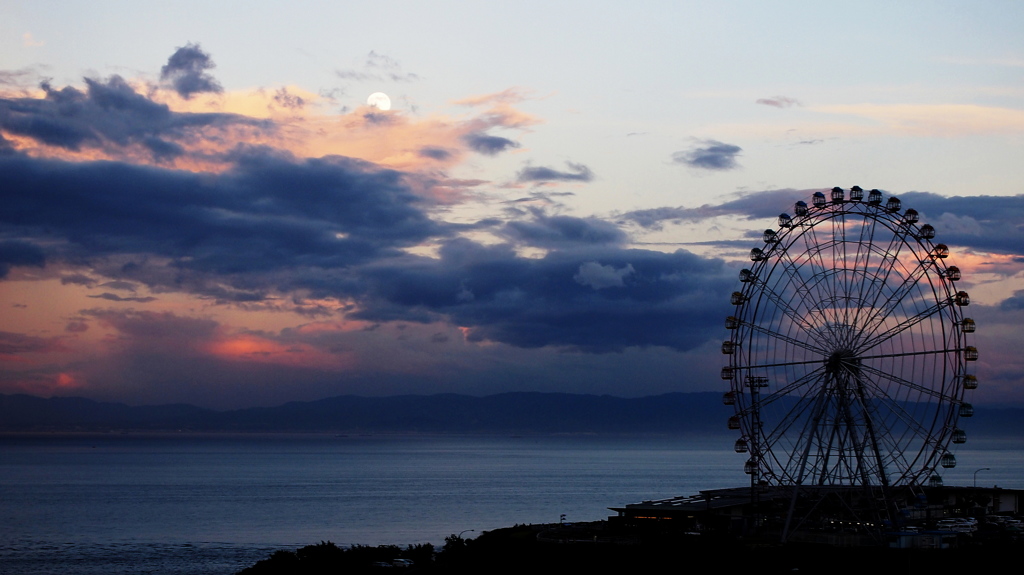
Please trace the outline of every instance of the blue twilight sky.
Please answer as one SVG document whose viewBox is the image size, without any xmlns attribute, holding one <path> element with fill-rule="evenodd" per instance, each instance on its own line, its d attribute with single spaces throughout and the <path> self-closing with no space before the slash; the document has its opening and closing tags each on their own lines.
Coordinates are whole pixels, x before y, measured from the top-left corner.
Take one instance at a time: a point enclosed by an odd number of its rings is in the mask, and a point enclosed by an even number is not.
<svg viewBox="0 0 1024 575">
<path fill-rule="evenodd" d="M 722 321 L 745 254 L 774 215 L 819 189 L 858 184 L 899 196 L 936 227 L 964 273 L 979 331 L 978 403 L 1024 403 L 1024 365 L 1015 347 L 1024 341 L 1024 38 L 1024 5 L 1014 2 L 641 2 L 632 4 L 583 2 L 0 2 L 0 278 L 0 392 L 76 395 L 138 403 L 181 401 L 216 407 L 259 405 L 334 395 L 536 390 L 635 395 L 720 388 Z M 366 106 L 375 91 L 390 96 L 389 111 Z"/>
</svg>

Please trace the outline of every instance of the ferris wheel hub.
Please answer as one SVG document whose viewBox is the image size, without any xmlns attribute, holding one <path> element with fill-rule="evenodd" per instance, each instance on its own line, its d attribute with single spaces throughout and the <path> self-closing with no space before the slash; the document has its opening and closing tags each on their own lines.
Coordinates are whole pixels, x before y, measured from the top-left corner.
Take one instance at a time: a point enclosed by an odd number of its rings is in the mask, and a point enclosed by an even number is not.
<svg viewBox="0 0 1024 575">
<path fill-rule="evenodd" d="M 851 371 L 860 362 L 856 354 L 853 350 L 847 349 L 841 349 L 832 353 L 825 361 L 825 367 L 826 373 L 837 373 L 841 371 Z"/>
</svg>

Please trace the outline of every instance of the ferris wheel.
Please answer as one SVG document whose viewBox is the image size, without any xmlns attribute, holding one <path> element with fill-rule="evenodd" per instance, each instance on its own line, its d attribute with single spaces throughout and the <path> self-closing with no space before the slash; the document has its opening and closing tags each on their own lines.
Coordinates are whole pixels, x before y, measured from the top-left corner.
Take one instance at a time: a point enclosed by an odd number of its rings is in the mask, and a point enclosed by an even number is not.
<svg viewBox="0 0 1024 575">
<path fill-rule="evenodd" d="M 901 201 L 892 196 L 883 202 L 882 192 L 852 187 L 848 194 L 840 188 L 814 194 L 810 205 L 798 200 L 792 214 L 780 214 L 777 228 L 764 230 L 763 244 L 750 250 L 751 266 L 739 273 L 742 289 L 731 294 L 735 312 L 725 320 L 730 334 L 721 347 L 729 362 L 720 375 L 731 384 L 724 401 L 736 407 L 728 426 L 740 432 L 735 451 L 750 454 L 744 469 L 754 485 L 915 485 L 940 480 L 934 470 L 956 466 L 950 444 L 965 443 L 967 434 L 957 426 L 960 418 L 971 417 L 974 408 L 965 401 L 965 391 L 977 388 L 978 380 L 969 367 L 979 354 L 967 341 L 976 323 L 963 315 L 970 296 L 954 286 L 961 276 L 959 268 L 947 264 L 948 246 L 932 242 L 936 231 L 928 224 L 918 225 L 919 213 L 911 208 L 901 212 Z"/>
</svg>

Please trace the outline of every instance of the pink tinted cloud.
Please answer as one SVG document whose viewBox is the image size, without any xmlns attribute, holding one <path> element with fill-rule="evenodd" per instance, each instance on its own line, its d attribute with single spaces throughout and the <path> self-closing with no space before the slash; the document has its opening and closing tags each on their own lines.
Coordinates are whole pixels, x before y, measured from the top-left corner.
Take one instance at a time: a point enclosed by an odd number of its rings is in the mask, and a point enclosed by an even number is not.
<svg viewBox="0 0 1024 575">
<path fill-rule="evenodd" d="M 58 337 L 46 338 L 11 332 L 0 331 L 0 363 L 7 361 L 24 361 L 24 354 L 53 353 L 67 350 Z"/>
</svg>

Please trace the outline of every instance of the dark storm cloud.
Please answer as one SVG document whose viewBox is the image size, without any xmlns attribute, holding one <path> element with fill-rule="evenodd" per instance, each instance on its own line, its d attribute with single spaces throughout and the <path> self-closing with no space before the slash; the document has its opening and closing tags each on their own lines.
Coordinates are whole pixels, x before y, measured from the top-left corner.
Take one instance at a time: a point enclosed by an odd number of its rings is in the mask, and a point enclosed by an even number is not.
<svg viewBox="0 0 1024 575">
<path fill-rule="evenodd" d="M 567 182 L 579 181 L 577 182 L 588 182 L 592 181 L 594 177 L 592 171 L 585 165 L 571 162 L 567 162 L 569 169 L 568 171 L 560 171 L 549 167 L 533 166 L 527 166 L 520 170 L 517 176 L 517 181 L 521 183 L 562 181 Z"/>
<path fill-rule="evenodd" d="M 540 247 L 552 248 L 579 245 L 623 244 L 627 239 L 626 234 L 612 223 L 595 218 L 582 218 L 567 216 L 548 216 L 538 211 L 534 211 L 534 219 L 527 221 L 512 221 L 507 223 L 501 233 L 506 237 L 514 241 Z"/>
<path fill-rule="evenodd" d="M 0 243 L 0 279 L 6 277 L 13 266 L 23 266 L 44 267 L 46 258 L 42 249 L 36 245 L 21 241 L 4 241 Z"/>
<path fill-rule="evenodd" d="M 224 90 L 214 77 L 205 71 L 216 67 L 209 55 L 203 51 L 198 44 L 190 43 L 183 47 L 179 47 L 171 56 L 161 70 L 161 80 L 168 81 L 176 92 L 181 96 L 187 99 L 198 93 L 218 93 Z"/>
<path fill-rule="evenodd" d="M 731 170 L 739 167 L 735 159 L 743 149 L 738 146 L 713 140 L 704 140 L 689 150 L 676 152 L 672 156 L 673 162 L 694 168 L 719 171 Z"/>
<path fill-rule="evenodd" d="M 756 100 L 757 104 L 770 106 L 778 108 L 788 108 L 794 106 L 801 106 L 802 104 L 796 99 L 784 96 L 777 96 L 770 98 L 764 98 Z"/>
<path fill-rule="evenodd" d="M 701 345 L 720 331 L 721 318 L 728 314 L 723 296 L 735 283 L 735 273 L 718 260 L 709 260 L 681 250 L 671 254 L 642 250 L 625 250 L 612 247 L 557 251 L 539 259 L 519 258 L 509 246 L 482 246 L 461 238 L 444 244 L 438 261 L 422 258 L 366 270 L 367 288 L 361 302 L 361 318 L 380 321 L 394 320 L 427 321 L 430 317 L 445 316 L 455 325 L 468 326 L 471 341 L 490 340 L 528 348 L 552 346 L 590 352 L 620 351 L 629 347 L 664 346 L 684 351 Z M 599 283 L 588 270 L 596 267 L 618 273 L 622 284 Z"/>
<path fill-rule="evenodd" d="M 520 147 L 519 143 L 506 138 L 480 133 L 472 133 L 462 137 L 468 146 L 475 151 L 486 155 L 493 156 L 509 149 L 514 149 Z"/>
<path fill-rule="evenodd" d="M 0 157 L 0 173 L 5 183 L 0 192 L 5 209 L 0 212 L 0 221 L 7 230 L 29 236 L 64 240 L 63 249 L 68 254 L 89 257 L 122 254 L 151 254 L 171 259 L 173 269 L 225 275 L 253 275 L 252 284 L 240 284 L 230 291 L 208 294 L 233 299 L 254 299 L 265 286 L 256 275 L 289 268 L 337 269 L 393 253 L 397 248 L 417 243 L 428 237 L 444 233 L 444 228 L 427 217 L 397 171 L 378 170 L 362 162 L 339 157 L 297 160 L 256 152 L 238 157 L 236 168 L 220 174 L 199 174 L 111 162 L 74 163 L 17 156 Z"/>
<path fill-rule="evenodd" d="M 137 92 L 122 78 L 116 75 L 104 80 L 85 78 L 86 91 L 68 86 L 58 90 L 46 83 L 41 86 L 46 94 L 45 98 L 0 98 L 0 128 L 14 134 L 27 137 L 44 144 L 74 151 L 87 147 L 102 147 L 108 144 L 123 146 L 138 144 L 144 146 L 157 159 L 170 159 L 181 155 L 184 149 L 173 140 L 189 137 L 208 127 L 221 128 L 239 124 L 268 127 L 264 122 L 230 114 L 197 114 L 172 112 L 165 104 L 158 103 Z"/>
</svg>

